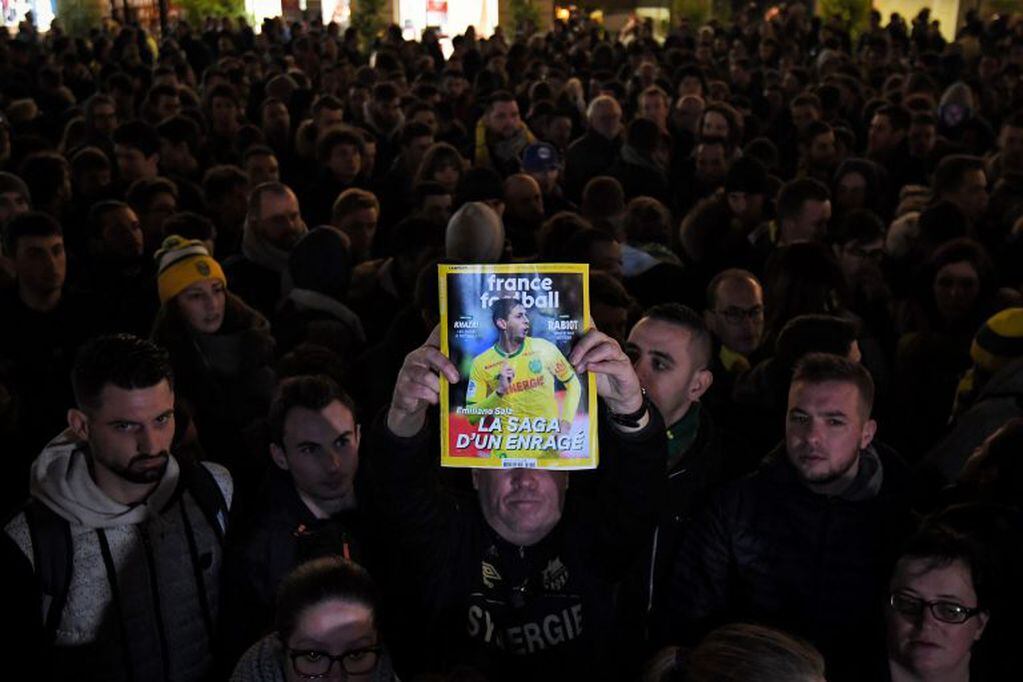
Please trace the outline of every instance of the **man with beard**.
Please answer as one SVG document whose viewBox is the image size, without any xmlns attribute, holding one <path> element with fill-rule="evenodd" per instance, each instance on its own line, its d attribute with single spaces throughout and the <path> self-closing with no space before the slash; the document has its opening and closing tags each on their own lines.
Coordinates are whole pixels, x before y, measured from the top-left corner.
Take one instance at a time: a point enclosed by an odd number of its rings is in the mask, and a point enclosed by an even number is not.
<svg viewBox="0 0 1023 682">
<path fill-rule="evenodd" d="M 676 552 L 672 596 L 663 605 L 668 610 L 671 641 L 698 638 L 717 623 L 748 619 L 792 632 L 816 645 L 827 659 L 829 680 L 860 680 L 872 677 L 864 668 L 876 647 L 873 634 L 880 630 L 887 569 L 909 521 L 908 471 L 897 454 L 874 441 L 877 425 L 871 417 L 875 386 L 869 372 L 859 363 L 834 355 L 813 352 L 797 363 L 789 390 L 784 439 L 755 473 L 722 488 L 694 523 Z"/>
<path fill-rule="evenodd" d="M 250 196 L 241 247 L 242 252 L 227 261 L 225 267 L 232 290 L 247 303 L 268 317 L 272 317 L 283 292 L 282 278 L 287 269 L 289 251 L 308 230 L 301 216 L 299 202 L 293 191 L 284 184 L 270 182 L 255 188 Z"/>
<path fill-rule="evenodd" d="M 149 342 L 128 335 L 101 337 L 86 344 L 77 355 L 72 375 L 76 406 L 67 412 L 68 429 L 48 443 L 33 465 L 31 501 L 4 529 L 33 567 L 42 593 L 40 608 L 52 653 L 36 672 L 52 667 L 53 678 L 202 680 L 209 672 L 218 598 L 222 536 L 232 495 L 232 477 L 219 465 L 176 458 L 170 451 L 175 431 L 173 378 L 167 353 Z M 7 584 L 9 590 L 28 591 L 34 586 Z"/>
<path fill-rule="evenodd" d="M 800 137 L 799 153 L 800 151 L 799 174 L 803 176 L 815 179 L 826 184 L 830 183 L 836 167 L 837 155 L 835 133 L 830 125 L 822 121 L 814 121 L 807 125 Z"/>
<path fill-rule="evenodd" d="M 521 119 L 518 104 L 513 95 L 506 91 L 497 91 L 491 96 L 484 115 L 479 119 L 475 132 L 475 145 L 472 159 L 475 167 L 492 168 L 504 178 L 521 170 L 521 155 L 527 146 L 536 142 L 536 138 Z"/>
</svg>

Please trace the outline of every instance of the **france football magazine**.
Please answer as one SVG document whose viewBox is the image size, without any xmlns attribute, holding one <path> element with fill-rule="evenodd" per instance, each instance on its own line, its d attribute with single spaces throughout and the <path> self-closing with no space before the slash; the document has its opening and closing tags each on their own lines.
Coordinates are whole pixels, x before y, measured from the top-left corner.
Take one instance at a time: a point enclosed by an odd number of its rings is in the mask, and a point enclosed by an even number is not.
<svg viewBox="0 0 1023 682">
<path fill-rule="evenodd" d="M 440 405 L 443 467 L 587 469 L 597 468 L 598 460 L 595 377 L 589 371 L 578 375 L 567 359 L 574 342 L 588 330 L 590 321 L 588 264 L 503 264 L 495 265 L 439 265 L 441 351 L 456 365 L 462 378 L 456 385 L 441 378 Z"/>
</svg>

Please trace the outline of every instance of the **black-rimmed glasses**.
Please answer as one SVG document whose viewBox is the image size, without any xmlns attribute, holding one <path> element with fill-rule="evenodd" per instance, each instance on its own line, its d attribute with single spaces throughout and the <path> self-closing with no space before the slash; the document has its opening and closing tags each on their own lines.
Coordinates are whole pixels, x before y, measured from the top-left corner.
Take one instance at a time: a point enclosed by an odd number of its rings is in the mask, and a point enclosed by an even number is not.
<svg viewBox="0 0 1023 682">
<path fill-rule="evenodd" d="M 382 648 L 378 646 L 374 646 L 353 650 L 337 656 L 324 652 L 312 650 L 302 650 L 287 648 L 288 655 L 291 660 L 294 672 L 301 677 L 309 679 L 323 678 L 329 675 L 335 663 L 339 664 L 344 672 L 349 675 L 367 674 L 375 668 L 378 662 Z"/>
<path fill-rule="evenodd" d="M 929 609 L 933 617 L 939 621 L 951 624 L 961 624 L 981 612 L 981 608 L 974 608 L 964 606 L 955 602 L 941 600 L 937 601 L 928 601 L 903 593 L 893 593 L 890 597 L 890 604 L 894 610 L 901 614 L 913 617 L 919 617 L 925 608 Z"/>
</svg>

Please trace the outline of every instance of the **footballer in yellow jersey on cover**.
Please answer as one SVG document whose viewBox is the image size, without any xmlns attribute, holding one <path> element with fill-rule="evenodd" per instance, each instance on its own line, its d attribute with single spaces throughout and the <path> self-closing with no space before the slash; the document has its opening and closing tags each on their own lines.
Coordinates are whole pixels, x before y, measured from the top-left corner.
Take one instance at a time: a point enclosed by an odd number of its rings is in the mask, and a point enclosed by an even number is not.
<svg viewBox="0 0 1023 682">
<path fill-rule="evenodd" d="M 520 265 L 439 265 L 441 328 L 441 350 L 453 361 L 463 378 L 457 385 L 441 380 L 442 465 L 465 467 L 534 467 L 568 469 L 595 468 L 598 462 L 595 379 L 589 373 L 577 374 L 567 359 L 572 343 L 588 329 L 588 266 L 573 264 L 528 264 Z"/>
</svg>

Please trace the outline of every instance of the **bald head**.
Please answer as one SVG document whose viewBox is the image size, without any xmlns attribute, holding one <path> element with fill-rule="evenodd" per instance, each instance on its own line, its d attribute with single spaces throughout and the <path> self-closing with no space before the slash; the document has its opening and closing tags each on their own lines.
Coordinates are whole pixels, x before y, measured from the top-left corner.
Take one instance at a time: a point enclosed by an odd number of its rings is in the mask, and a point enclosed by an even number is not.
<svg viewBox="0 0 1023 682">
<path fill-rule="evenodd" d="M 505 236 L 501 219 L 493 209 L 481 202 L 469 202 L 462 206 L 452 217 L 447 226 L 445 245 L 447 257 L 457 262 L 468 263 L 497 263 L 503 254 Z"/>
<path fill-rule="evenodd" d="M 595 98 L 590 104 L 587 112 L 587 116 L 590 129 L 607 138 L 611 139 L 617 137 L 622 129 L 622 110 L 620 104 L 612 97 L 608 95 L 602 95 Z"/>
<path fill-rule="evenodd" d="M 508 217 L 526 222 L 537 222 L 542 221 L 544 214 L 544 207 L 542 197 L 542 189 L 534 178 L 525 174 L 517 174 L 508 177 L 503 184 L 506 213 Z"/>
</svg>

